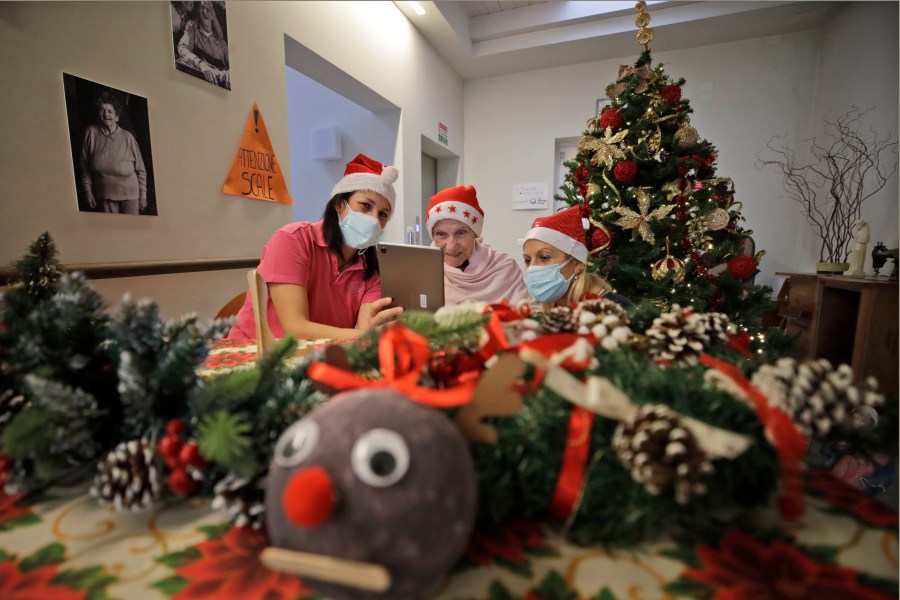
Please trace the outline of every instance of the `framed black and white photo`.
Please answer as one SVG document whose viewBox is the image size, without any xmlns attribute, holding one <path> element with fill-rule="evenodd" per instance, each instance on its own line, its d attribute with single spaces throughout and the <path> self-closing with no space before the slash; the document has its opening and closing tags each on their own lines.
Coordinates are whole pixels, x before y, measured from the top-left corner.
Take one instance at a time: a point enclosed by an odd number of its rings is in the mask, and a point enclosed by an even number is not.
<svg viewBox="0 0 900 600">
<path fill-rule="evenodd" d="M 231 90 L 225 1 L 171 1 L 170 6 L 175 64 L 176 69 L 202 79 L 227 90 Z"/>
<path fill-rule="evenodd" d="M 153 172 L 147 99 L 139 96 L 63 72 L 64 86 L 78 207 L 80 211 L 154 216 L 158 215 Z"/>
</svg>

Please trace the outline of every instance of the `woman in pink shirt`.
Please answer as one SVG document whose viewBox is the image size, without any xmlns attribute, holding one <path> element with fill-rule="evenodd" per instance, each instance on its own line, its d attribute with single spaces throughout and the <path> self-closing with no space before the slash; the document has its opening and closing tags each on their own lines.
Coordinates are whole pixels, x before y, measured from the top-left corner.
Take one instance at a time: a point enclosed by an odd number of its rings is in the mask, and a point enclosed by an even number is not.
<svg viewBox="0 0 900 600">
<path fill-rule="evenodd" d="M 355 338 L 403 312 L 399 307 L 387 309 L 392 299 L 382 297 L 375 246 L 392 214 L 395 198 L 393 183 L 398 177 L 398 170 L 360 154 L 347 164 L 344 177 L 336 184 L 320 221 L 291 223 L 277 231 L 263 249 L 258 271 L 268 285 L 267 320 L 274 336 L 278 338 L 291 335 L 298 339 Z M 232 338 L 255 338 L 255 326 L 250 292 L 228 336 Z"/>
</svg>

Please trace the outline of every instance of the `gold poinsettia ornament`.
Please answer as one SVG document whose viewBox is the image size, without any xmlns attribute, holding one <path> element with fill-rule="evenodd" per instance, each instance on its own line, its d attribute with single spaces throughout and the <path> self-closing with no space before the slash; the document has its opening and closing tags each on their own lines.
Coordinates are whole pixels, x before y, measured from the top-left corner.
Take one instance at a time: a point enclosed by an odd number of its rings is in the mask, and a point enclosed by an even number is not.
<svg viewBox="0 0 900 600">
<path fill-rule="evenodd" d="M 644 242 L 655 244 L 655 236 L 650 227 L 649 222 L 664 218 L 675 208 L 675 204 L 663 205 L 650 212 L 651 199 L 649 194 L 642 188 L 635 188 L 633 192 L 637 200 L 638 206 L 638 212 L 620 205 L 613 208 L 611 211 L 622 216 L 614 224 L 624 229 L 632 229 L 632 236 L 633 240 L 639 233 Z"/>
<path fill-rule="evenodd" d="M 624 140 L 628 133 L 627 128 L 613 135 L 611 128 L 606 128 L 602 138 L 598 138 L 592 135 L 587 134 L 582 136 L 578 143 L 578 152 L 588 154 L 593 153 L 590 160 L 591 164 L 598 166 L 603 165 L 610 169 L 618 160 L 625 158 L 624 152 L 616 145 Z"/>
</svg>

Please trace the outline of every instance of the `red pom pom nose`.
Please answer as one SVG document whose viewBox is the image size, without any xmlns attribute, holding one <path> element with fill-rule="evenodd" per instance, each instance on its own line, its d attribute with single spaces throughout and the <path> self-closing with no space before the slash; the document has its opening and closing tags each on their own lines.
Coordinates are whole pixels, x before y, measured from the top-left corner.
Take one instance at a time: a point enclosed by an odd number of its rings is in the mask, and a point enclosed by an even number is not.
<svg viewBox="0 0 900 600">
<path fill-rule="evenodd" d="M 328 474 L 322 467 L 315 466 L 306 468 L 294 474 L 286 484 L 282 497 L 282 506 L 285 514 L 289 520 L 297 525 L 311 528 L 319 525 L 329 518 L 334 508 L 336 499 L 334 486 Z"/>
</svg>

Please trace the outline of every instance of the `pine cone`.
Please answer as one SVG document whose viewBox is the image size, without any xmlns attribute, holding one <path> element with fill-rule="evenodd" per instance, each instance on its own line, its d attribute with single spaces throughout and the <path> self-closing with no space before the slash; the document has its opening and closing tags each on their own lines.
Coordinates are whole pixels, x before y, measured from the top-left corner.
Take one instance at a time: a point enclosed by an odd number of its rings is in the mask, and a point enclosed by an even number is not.
<svg viewBox="0 0 900 600">
<path fill-rule="evenodd" d="M 712 327 L 718 327 L 718 319 L 710 319 L 707 315 L 692 312 L 692 308 L 681 309 L 680 305 L 674 304 L 670 312 L 664 313 L 655 319 L 646 334 L 651 340 L 649 351 L 653 358 L 660 360 L 691 364 L 696 364 L 698 357 L 704 350 L 719 335 Z"/>
<path fill-rule="evenodd" d="M 752 383 L 768 398 L 770 403 L 784 410 L 792 419 L 805 436 L 820 439 L 826 437 L 835 425 L 850 424 L 852 414 L 858 408 L 864 406 L 875 408 L 884 404 L 884 396 L 878 392 L 877 382 L 871 377 L 858 386 L 853 384 L 853 371 L 848 365 L 842 364 L 836 369 L 825 359 L 799 363 L 791 358 L 782 358 L 773 365 L 764 365 L 752 376 Z"/>
<path fill-rule="evenodd" d="M 2 432 L 6 426 L 26 404 L 25 396 L 17 394 L 11 389 L 6 389 L 0 396 L 0 432 Z"/>
<path fill-rule="evenodd" d="M 265 491 L 260 477 L 252 480 L 240 478 L 232 474 L 228 474 L 216 484 L 214 489 L 215 495 L 211 506 L 215 509 L 224 509 L 237 527 L 249 525 L 257 529 L 262 526 L 265 512 Z"/>
<path fill-rule="evenodd" d="M 576 310 L 580 324 L 579 333 L 592 333 L 599 341 L 601 346 L 609 350 L 615 350 L 619 345 L 623 344 L 633 335 L 629 326 L 630 320 L 625 310 L 617 303 L 611 300 L 601 299 L 591 300 L 580 303 Z"/>
<path fill-rule="evenodd" d="M 631 471 L 633 479 L 644 486 L 648 493 L 657 495 L 670 485 L 674 487 L 675 498 L 677 503 L 686 505 L 692 495 L 704 494 L 708 490 L 704 480 L 713 471 L 712 464 L 692 433 L 683 425 L 679 416 L 663 405 L 645 405 L 633 415 L 619 424 L 613 438 L 613 445 L 622 464 Z"/>
<path fill-rule="evenodd" d="M 98 499 L 101 505 L 112 505 L 118 510 L 138 511 L 148 508 L 158 496 L 162 487 L 162 465 L 154 444 L 145 439 L 122 442 L 97 464 L 97 472 L 90 494 Z"/>
<path fill-rule="evenodd" d="M 541 328 L 543 333 L 567 333 L 576 332 L 579 326 L 578 321 L 578 316 L 575 311 L 567 307 L 563 306 L 561 307 L 554 307 L 544 313 L 541 319 Z"/>
</svg>

